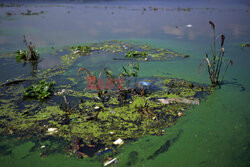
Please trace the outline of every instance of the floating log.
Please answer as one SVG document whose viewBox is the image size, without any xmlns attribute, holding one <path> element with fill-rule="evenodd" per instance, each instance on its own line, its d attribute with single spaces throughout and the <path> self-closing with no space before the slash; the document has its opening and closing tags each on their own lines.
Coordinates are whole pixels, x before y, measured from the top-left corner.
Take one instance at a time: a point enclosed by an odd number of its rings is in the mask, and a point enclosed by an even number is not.
<svg viewBox="0 0 250 167">
<path fill-rule="evenodd" d="M 8 80 L 4 83 L 0 85 L 0 87 L 9 86 L 14 84 L 18 84 L 22 82 L 32 80 L 30 79 L 18 79 L 9 81 Z"/>
<path fill-rule="evenodd" d="M 200 100 L 198 99 L 192 99 L 194 100 L 183 98 L 170 98 L 166 99 L 159 99 L 157 100 L 164 104 L 170 104 L 175 102 L 179 103 L 183 103 L 188 104 L 198 105 L 200 104 Z"/>
</svg>

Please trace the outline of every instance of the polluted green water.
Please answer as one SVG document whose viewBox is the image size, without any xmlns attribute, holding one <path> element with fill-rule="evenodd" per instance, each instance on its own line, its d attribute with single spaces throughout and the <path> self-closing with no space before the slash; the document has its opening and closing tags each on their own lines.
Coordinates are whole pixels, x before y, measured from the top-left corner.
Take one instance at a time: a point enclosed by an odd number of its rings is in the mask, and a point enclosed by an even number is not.
<svg viewBox="0 0 250 167">
<path fill-rule="evenodd" d="M 249 166 L 249 99 L 250 79 L 249 75 L 250 49 L 246 47 L 242 48 L 242 43 L 249 43 L 249 4 L 243 1 L 236 3 L 232 1 L 225 6 L 224 2 L 208 4 L 202 1 L 198 4 L 194 1 L 180 4 L 170 1 L 120 1 L 111 1 L 43 3 L 38 1 L 37 3 L 20 3 L 12 5 L 1 5 L 0 16 L 0 37 L 1 87 L 0 92 L 1 114 L 0 162 L 1 166 L 103 166 L 105 161 L 114 162 L 109 166 Z M 228 70 L 220 88 L 211 88 L 207 70 L 199 71 L 199 66 L 209 51 L 214 35 L 208 20 L 215 22 L 217 36 L 224 34 L 225 61 L 232 60 L 234 64 Z M 118 75 L 129 78 L 133 86 L 135 77 L 139 84 L 133 89 L 116 90 L 107 89 L 96 91 L 87 89 L 87 78 L 101 78 L 104 82 L 107 77 L 118 79 Z M 23 35 L 34 44 L 39 53 L 39 62 L 16 61 L 16 50 L 26 50 L 23 40 Z M 41 94 L 37 100 L 28 96 L 36 97 Z M 220 39 L 216 45 L 220 45 Z"/>
</svg>

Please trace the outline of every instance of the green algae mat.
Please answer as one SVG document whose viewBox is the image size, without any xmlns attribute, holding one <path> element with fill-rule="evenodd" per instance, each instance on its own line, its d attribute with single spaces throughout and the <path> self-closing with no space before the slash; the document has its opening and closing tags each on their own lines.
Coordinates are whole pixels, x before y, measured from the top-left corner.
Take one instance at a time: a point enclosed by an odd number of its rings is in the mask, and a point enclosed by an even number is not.
<svg viewBox="0 0 250 167">
<path fill-rule="evenodd" d="M 7 136 L 16 136 L 21 139 L 27 139 L 37 137 L 38 142 L 36 143 L 35 147 L 41 148 L 41 156 L 47 156 L 56 149 L 61 149 L 65 151 L 70 155 L 75 155 L 79 157 L 89 157 L 102 156 L 108 154 L 118 154 L 117 147 L 128 142 L 132 142 L 141 137 L 147 135 L 161 135 L 165 134 L 164 128 L 172 126 L 178 119 L 184 115 L 186 110 L 202 103 L 207 95 L 211 94 L 212 88 L 206 85 L 180 79 L 163 76 L 151 76 L 147 78 L 143 78 L 139 76 L 140 66 L 140 62 L 149 63 L 152 61 L 161 61 L 180 60 L 188 58 L 189 56 L 165 49 L 154 48 L 150 46 L 135 43 L 120 41 L 108 41 L 97 43 L 62 48 L 54 53 L 61 58 L 61 64 L 49 69 L 33 71 L 35 75 L 26 77 L 21 76 L 5 82 L 1 84 L 0 91 L 0 134 Z M 120 66 L 119 70 L 111 71 L 108 65 L 103 69 L 93 68 L 87 62 L 91 57 L 98 59 L 104 57 L 112 64 L 123 62 Z M 52 137 L 54 141 L 61 141 L 62 145 L 53 142 L 49 143 L 43 142 Z M 8 56 L 14 56 L 12 53 Z"/>
</svg>

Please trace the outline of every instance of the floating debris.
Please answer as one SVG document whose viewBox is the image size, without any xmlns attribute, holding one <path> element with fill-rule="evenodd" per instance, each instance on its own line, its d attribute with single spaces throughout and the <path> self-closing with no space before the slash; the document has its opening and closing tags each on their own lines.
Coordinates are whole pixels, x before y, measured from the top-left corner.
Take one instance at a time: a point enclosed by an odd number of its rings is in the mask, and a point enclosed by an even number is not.
<svg viewBox="0 0 250 167">
<path fill-rule="evenodd" d="M 62 94 L 66 93 L 66 89 L 62 89 L 62 91 L 56 92 L 55 95 L 62 95 Z"/>
<path fill-rule="evenodd" d="M 117 163 L 118 161 L 117 157 L 116 159 L 115 157 L 114 159 L 104 162 L 104 166 L 107 166 L 113 163 Z"/>
<path fill-rule="evenodd" d="M 46 131 L 46 135 L 52 135 L 58 132 L 58 128 L 48 128 L 47 133 Z"/>
<path fill-rule="evenodd" d="M 44 83 L 35 82 L 29 78 L 15 82 L 8 82 L 0 87 L 0 93 L 3 98 L 0 99 L 0 117 L 1 135 L 9 135 L 11 132 L 17 136 L 28 137 L 32 134 L 37 136 L 48 135 L 53 135 L 53 137 L 62 139 L 71 144 L 70 154 L 76 153 L 79 157 L 90 157 L 106 152 L 105 148 L 111 151 L 116 149 L 111 146 L 118 146 L 124 144 L 125 139 L 136 139 L 146 135 L 164 135 L 162 129 L 173 125 L 185 110 L 189 109 L 194 105 L 198 105 L 201 98 L 210 94 L 212 89 L 209 86 L 175 78 L 170 78 L 163 76 L 153 76 L 150 78 L 138 78 L 140 68 L 139 63 L 130 63 L 126 66 L 121 67 L 122 71 L 117 76 L 108 69 L 104 69 L 104 77 L 117 85 L 117 79 L 125 78 L 124 86 L 113 89 L 108 89 L 97 87 L 100 89 L 82 89 L 83 86 L 82 77 L 91 77 L 100 78 L 102 71 L 95 72 L 89 71 L 81 66 L 76 65 L 76 60 L 82 56 L 100 56 L 113 54 L 112 56 L 123 57 L 130 51 L 136 50 L 145 51 L 147 56 L 151 60 L 168 60 L 171 58 L 183 57 L 185 56 L 166 49 L 153 48 L 149 46 L 117 41 L 109 41 L 89 45 L 90 51 L 83 54 L 74 54 L 74 50 L 68 47 L 62 53 L 63 65 L 53 68 L 37 72 L 37 78 Z M 39 94 L 45 90 L 51 90 L 47 80 L 55 80 L 57 84 L 53 85 L 56 92 L 51 91 L 49 95 L 45 93 L 39 98 Z M 25 91 L 34 95 L 35 99 L 26 100 L 20 99 Z M 52 97 L 43 104 L 38 100 L 47 98 Z M 76 75 L 78 70 L 78 79 L 72 78 L 72 75 Z M 133 59 L 144 60 L 140 57 L 136 58 L 126 58 Z M 47 152 L 41 155 L 48 155 Z M 131 83 L 126 83 L 129 79 Z M 28 86 L 29 91 L 25 90 Z M 162 102 L 157 99 L 163 99 Z M 154 57 L 157 53 L 159 56 Z M 70 68 L 76 66 L 75 69 Z"/>
<path fill-rule="evenodd" d="M 118 139 L 112 143 L 115 145 L 120 145 L 124 144 L 124 141 L 123 140 L 119 138 L 120 139 Z"/>
<path fill-rule="evenodd" d="M 43 149 L 47 146 L 43 145 L 39 148 Z"/>
<path fill-rule="evenodd" d="M 183 115 L 182 112 L 178 112 L 178 116 L 181 117 Z"/>
<path fill-rule="evenodd" d="M 149 86 L 153 83 L 152 82 L 142 81 L 138 84 L 141 84 L 143 86 Z"/>
<path fill-rule="evenodd" d="M 191 100 L 192 99 L 178 98 L 171 98 L 167 99 L 159 99 L 157 100 L 164 104 L 168 104 L 166 105 L 177 102 L 178 103 L 183 103 L 188 104 L 199 105 L 200 103 L 199 99 L 195 99 Z"/>
<path fill-rule="evenodd" d="M 241 48 L 250 47 L 250 44 L 248 43 L 242 43 L 241 46 Z"/>
<path fill-rule="evenodd" d="M 62 89 L 61 91 L 53 93 L 55 94 L 53 95 L 61 95 L 69 93 L 73 93 L 75 91 L 68 89 Z"/>
<path fill-rule="evenodd" d="M 101 108 L 99 106 L 95 106 L 94 109 L 97 110 Z"/>
</svg>

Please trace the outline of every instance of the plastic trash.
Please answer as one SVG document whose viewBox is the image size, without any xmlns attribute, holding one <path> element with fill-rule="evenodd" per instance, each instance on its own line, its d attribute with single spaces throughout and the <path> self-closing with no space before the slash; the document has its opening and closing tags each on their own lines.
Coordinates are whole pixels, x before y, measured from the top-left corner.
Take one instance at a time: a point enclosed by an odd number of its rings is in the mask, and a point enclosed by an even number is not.
<svg viewBox="0 0 250 167">
<path fill-rule="evenodd" d="M 79 52 L 80 51 L 78 50 L 73 53 L 75 54 Z"/>
<path fill-rule="evenodd" d="M 143 86 L 149 86 L 153 83 L 150 82 L 142 81 L 139 83 Z"/>
<path fill-rule="evenodd" d="M 41 149 L 45 148 L 45 145 L 43 145 L 40 147 Z"/>
<path fill-rule="evenodd" d="M 123 140 L 119 138 L 118 140 L 117 138 L 117 140 L 112 143 L 116 145 L 120 145 L 124 144 L 124 141 Z"/>
<path fill-rule="evenodd" d="M 108 150 L 101 151 L 95 154 L 98 156 L 100 156 L 113 151 L 112 149 L 106 149 Z"/>
<path fill-rule="evenodd" d="M 117 160 L 119 159 L 115 158 L 109 161 L 104 162 L 104 166 L 105 166 L 109 165 L 113 163 L 117 163 L 119 161 Z"/>
<path fill-rule="evenodd" d="M 48 131 L 47 129 L 46 135 L 53 135 L 53 134 L 58 132 L 58 128 L 48 128 Z"/>
</svg>

